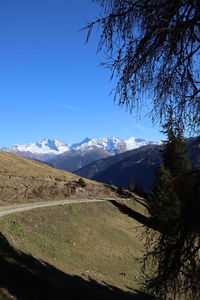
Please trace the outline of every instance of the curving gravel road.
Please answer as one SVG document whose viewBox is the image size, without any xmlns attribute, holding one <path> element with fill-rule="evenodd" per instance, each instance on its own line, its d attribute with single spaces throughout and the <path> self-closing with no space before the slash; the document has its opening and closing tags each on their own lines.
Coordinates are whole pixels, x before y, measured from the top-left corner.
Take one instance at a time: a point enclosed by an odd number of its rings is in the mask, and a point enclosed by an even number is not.
<svg viewBox="0 0 200 300">
<path fill-rule="evenodd" d="M 0 209 L 0 217 L 10 214 L 18 212 L 20 212 L 33 209 L 35 208 L 46 207 L 52 206 L 69 204 L 78 203 L 95 202 L 114 201 L 119 200 L 123 200 L 121 199 L 102 199 L 96 200 L 85 199 L 81 200 L 64 200 L 50 201 L 34 203 L 18 204 L 11 205 L 7 206 L 1 206 Z M 128 199 L 122 199 L 125 200 L 130 200 Z"/>
</svg>

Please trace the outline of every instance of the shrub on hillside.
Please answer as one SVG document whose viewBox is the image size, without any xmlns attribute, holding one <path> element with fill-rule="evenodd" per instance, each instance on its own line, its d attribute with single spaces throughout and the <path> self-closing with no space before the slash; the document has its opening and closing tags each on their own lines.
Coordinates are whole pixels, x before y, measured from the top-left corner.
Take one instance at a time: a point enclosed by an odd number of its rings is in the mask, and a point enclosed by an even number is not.
<svg viewBox="0 0 200 300">
<path fill-rule="evenodd" d="M 86 185 L 86 183 L 83 178 L 81 178 L 78 180 L 78 184 L 82 187 L 84 188 Z"/>
</svg>

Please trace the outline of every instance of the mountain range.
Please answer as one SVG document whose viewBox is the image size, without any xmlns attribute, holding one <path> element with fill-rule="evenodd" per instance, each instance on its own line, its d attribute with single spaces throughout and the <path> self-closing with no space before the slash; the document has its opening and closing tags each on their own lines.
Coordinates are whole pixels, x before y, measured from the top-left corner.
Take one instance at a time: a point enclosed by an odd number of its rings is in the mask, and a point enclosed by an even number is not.
<svg viewBox="0 0 200 300">
<path fill-rule="evenodd" d="M 55 168 L 72 172 L 80 176 L 105 183 L 111 183 L 117 186 L 126 187 L 130 176 L 135 184 L 144 188 L 145 192 L 150 190 L 153 182 L 156 170 L 162 161 L 162 150 L 164 146 L 161 142 L 154 142 L 143 139 L 139 139 L 132 137 L 126 140 L 122 140 L 115 137 L 105 138 L 85 138 L 82 142 L 74 144 L 69 144 L 54 140 L 46 139 L 40 142 L 21 145 L 15 145 L 9 148 L 3 147 L 2 150 L 9 152 L 28 158 L 41 161 Z M 186 139 L 189 153 L 195 167 L 200 168 L 200 137 Z"/>
<path fill-rule="evenodd" d="M 127 187 L 130 177 L 134 184 L 143 188 L 147 192 L 151 190 L 152 184 L 155 177 L 156 171 L 160 165 L 162 161 L 162 151 L 165 145 L 148 145 L 107 158 L 99 160 L 88 165 L 74 172 L 76 174 L 83 177 L 105 183 L 111 183 L 116 186 Z M 194 168 L 200 169 L 200 137 L 196 137 L 192 138 L 186 139 L 186 143 L 188 152 L 193 163 Z"/>
<path fill-rule="evenodd" d="M 41 161 L 46 163 L 51 166 L 56 168 L 72 172 L 77 170 L 97 160 L 118 154 L 123 153 L 130 150 L 138 148 L 145 145 L 158 144 L 161 142 L 153 141 L 149 141 L 145 139 L 137 138 L 132 137 L 126 140 L 114 137 L 105 137 L 103 138 L 86 138 L 81 142 L 73 144 L 65 143 L 55 140 L 45 139 L 40 142 L 32 143 L 21 145 L 14 145 L 10 147 L 2 147 L 1 150 L 19 155 L 23 157 Z"/>
</svg>

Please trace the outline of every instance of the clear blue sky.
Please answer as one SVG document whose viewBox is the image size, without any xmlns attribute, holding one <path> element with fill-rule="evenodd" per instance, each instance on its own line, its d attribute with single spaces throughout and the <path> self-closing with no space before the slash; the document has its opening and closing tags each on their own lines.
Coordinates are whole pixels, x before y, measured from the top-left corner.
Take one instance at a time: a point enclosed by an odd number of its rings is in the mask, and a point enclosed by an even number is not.
<svg viewBox="0 0 200 300">
<path fill-rule="evenodd" d="M 124 139 L 132 136 L 150 139 L 162 139 L 158 127 L 153 127 L 149 119 L 143 117 L 141 121 L 137 121 L 127 112 L 113 103 L 113 97 L 109 95 L 112 85 L 109 79 L 110 75 L 109 71 L 99 66 L 102 57 L 96 54 L 98 40 L 95 33 L 87 45 L 84 43 L 85 33 L 78 30 L 85 25 L 87 20 L 93 20 L 98 13 L 98 7 L 90 0 L 75 0 L 71 1 L 63 0 L 1 0 L 0 5 L 0 101 L 1 105 L 0 114 L 1 137 L 0 146 L 27 143 L 33 141 L 39 141 L 46 137 L 71 143 L 83 140 L 86 136 L 93 137 L 116 136 Z"/>
</svg>

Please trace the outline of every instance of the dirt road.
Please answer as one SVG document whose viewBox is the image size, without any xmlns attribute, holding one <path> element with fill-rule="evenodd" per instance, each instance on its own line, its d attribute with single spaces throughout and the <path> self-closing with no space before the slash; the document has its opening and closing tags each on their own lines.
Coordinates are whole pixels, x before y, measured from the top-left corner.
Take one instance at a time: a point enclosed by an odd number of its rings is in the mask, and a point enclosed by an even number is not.
<svg viewBox="0 0 200 300">
<path fill-rule="evenodd" d="M 35 208 L 46 207 L 52 206 L 69 204 L 78 203 L 96 202 L 113 201 L 118 200 L 116 199 L 101 199 L 95 200 L 87 199 L 83 199 L 81 200 L 63 200 L 51 201 L 32 203 L 21 204 L 17 204 L 6 206 L 1 206 L 0 209 L 0 217 L 10 214 L 18 212 L 20 212 L 33 209 Z M 128 199 L 123 199 L 124 200 L 130 200 Z M 119 199 L 119 200 L 123 200 L 121 199 Z"/>
</svg>

